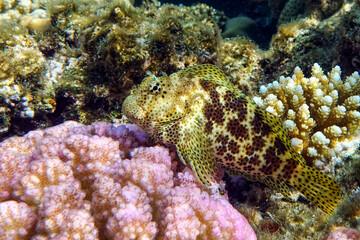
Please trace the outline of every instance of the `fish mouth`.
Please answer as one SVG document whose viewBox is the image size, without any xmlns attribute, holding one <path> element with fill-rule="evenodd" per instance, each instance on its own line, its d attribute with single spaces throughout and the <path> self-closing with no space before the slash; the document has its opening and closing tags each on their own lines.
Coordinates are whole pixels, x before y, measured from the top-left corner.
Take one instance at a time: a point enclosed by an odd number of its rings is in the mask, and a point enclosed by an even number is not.
<svg viewBox="0 0 360 240">
<path fill-rule="evenodd" d="M 174 116 L 170 119 L 169 119 L 165 117 L 160 114 L 155 117 L 155 119 L 152 119 L 151 115 L 151 111 L 147 110 L 146 107 L 136 102 L 136 96 L 129 95 L 124 101 L 122 107 L 122 111 L 125 116 L 134 123 L 138 125 L 140 127 L 147 127 L 152 126 L 155 121 L 156 123 L 155 125 L 159 126 L 164 125 L 168 125 L 180 120 L 184 117 L 180 115 Z"/>
<path fill-rule="evenodd" d="M 128 96 L 124 101 L 122 107 L 122 111 L 125 116 L 130 119 L 137 123 L 146 117 L 147 113 L 147 111 L 141 106 L 137 104 L 133 103 L 133 96 Z"/>
</svg>

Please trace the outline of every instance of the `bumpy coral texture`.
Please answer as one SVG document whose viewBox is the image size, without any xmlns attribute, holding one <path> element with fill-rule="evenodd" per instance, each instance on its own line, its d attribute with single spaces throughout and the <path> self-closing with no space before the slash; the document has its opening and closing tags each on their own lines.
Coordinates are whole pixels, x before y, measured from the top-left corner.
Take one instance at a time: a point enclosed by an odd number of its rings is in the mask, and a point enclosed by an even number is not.
<svg viewBox="0 0 360 240">
<path fill-rule="evenodd" d="M 358 72 L 354 72 L 351 76 L 347 76 L 343 81 L 341 78 L 341 69 L 337 66 L 333 68 L 331 72 L 325 74 L 317 63 L 312 66 L 312 72 L 310 77 L 305 77 L 302 71 L 299 67 L 295 68 L 294 73 L 291 77 L 280 77 L 279 81 L 275 81 L 265 86 L 260 86 L 260 97 L 256 97 L 254 100 L 268 111 L 280 117 L 283 121 L 286 128 L 290 135 L 292 144 L 298 152 L 302 152 L 303 156 L 320 167 L 327 162 L 326 159 L 333 157 L 346 146 L 348 147 L 352 140 L 355 145 L 359 131 L 360 119 L 360 77 Z"/>
<path fill-rule="evenodd" d="M 22 137 L 12 137 L 0 143 L 0 239 L 57 239 L 215 239 L 256 239 L 255 233 L 245 218 L 233 208 L 224 196 L 213 195 L 201 189 L 191 171 L 179 165 L 175 158 L 175 154 L 164 147 L 148 147 L 145 133 L 134 125 L 115 125 L 103 123 L 97 123 L 87 126 L 74 122 L 66 122 L 60 125 L 43 130 L 32 131 Z"/>
<path fill-rule="evenodd" d="M 36 222 L 36 216 L 31 210 L 27 204 L 10 200 L 11 201 L 0 202 L 0 239 L 22 239 L 28 235 L 31 230 L 32 232 Z"/>
<path fill-rule="evenodd" d="M 230 39 L 224 39 L 222 46 L 222 55 L 221 57 L 222 69 L 226 75 L 230 77 L 231 82 L 244 93 L 250 96 L 254 92 L 253 90 L 256 84 L 262 77 L 263 71 L 260 65 L 261 52 L 256 45 L 249 40 L 244 38 L 232 38 Z"/>
<path fill-rule="evenodd" d="M 330 0 L 332 1 L 326 0 L 288 0 L 282 10 L 278 20 L 278 25 L 292 21 L 293 21 L 299 18 L 303 18 L 308 17 L 312 18 L 323 19 L 332 15 L 343 6 L 344 0 Z"/>
<path fill-rule="evenodd" d="M 143 79 L 147 71 L 154 73 L 171 73 L 186 66 L 202 63 L 218 63 L 220 53 L 220 27 L 226 18 L 224 14 L 204 4 L 189 7 L 166 4 L 162 5 L 157 1 L 140 1 L 137 7 L 133 6 L 134 1 L 126 0 L 102 1 L 34 0 L 5 0 L 0 2 L 0 140 L 15 135 L 22 135 L 39 127 L 43 128 L 54 125 L 53 120 L 55 118 L 62 122 L 68 119 L 89 123 L 98 120 L 111 121 L 119 116 L 119 110 L 122 101 L 132 87 Z"/>
<path fill-rule="evenodd" d="M 357 230 L 350 228 L 338 228 L 329 235 L 326 239 L 327 240 L 355 240 L 360 239 L 360 234 Z"/>
</svg>

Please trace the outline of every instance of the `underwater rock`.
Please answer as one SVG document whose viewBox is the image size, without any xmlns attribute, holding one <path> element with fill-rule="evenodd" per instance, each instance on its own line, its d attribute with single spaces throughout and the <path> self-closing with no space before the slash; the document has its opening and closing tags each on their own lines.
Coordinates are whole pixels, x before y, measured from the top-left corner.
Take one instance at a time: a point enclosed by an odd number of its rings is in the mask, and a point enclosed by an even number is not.
<svg viewBox="0 0 360 240">
<path fill-rule="evenodd" d="M 231 82 L 239 89 L 245 94 L 252 96 L 254 95 L 257 84 L 263 77 L 263 70 L 260 64 L 262 57 L 262 52 L 257 46 L 257 45 L 250 40 L 242 38 L 233 38 L 229 39 L 224 39 L 222 43 L 221 60 L 222 69 L 227 76 L 229 76 Z"/>
<path fill-rule="evenodd" d="M 344 0 L 288 0 L 284 6 L 279 17 L 278 21 L 278 25 L 285 24 L 290 22 L 295 21 L 301 18 L 315 18 L 320 21 L 325 19 L 329 17 L 338 11 L 344 4 Z"/>
<path fill-rule="evenodd" d="M 284 73 L 289 74 L 297 66 L 301 66 L 303 70 L 306 74 L 310 74 L 313 63 L 316 62 L 320 64 L 325 71 L 330 71 L 333 66 L 337 65 L 341 66 L 347 76 L 357 70 L 356 65 L 356 55 L 359 51 L 357 47 L 357 37 L 349 38 L 350 35 L 356 34 L 359 25 L 357 22 L 359 7 L 359 3 L 344 3 L 330 17 L 324 19 L 309 16 L 280 25 L 277 32 L 273 37 L 270 44 L 270 49 L 264 52 L 264 57 L 261 62 L 265 74 L 263 80 L 266 84 L 278 78 Z"/>
</svg>

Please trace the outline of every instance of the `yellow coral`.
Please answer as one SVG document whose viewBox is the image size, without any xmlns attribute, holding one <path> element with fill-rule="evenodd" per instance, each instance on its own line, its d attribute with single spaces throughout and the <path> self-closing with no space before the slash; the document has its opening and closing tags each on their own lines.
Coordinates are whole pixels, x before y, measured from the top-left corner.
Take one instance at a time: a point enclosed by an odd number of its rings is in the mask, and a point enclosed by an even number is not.
<svg viewBox="0 0 360 240">
<path fill-rule="evenodd" d="M 302 153 L 307 160 L 319 166 L 326 163 L 325 159 L 336 156 L 337 144 L 343 141 L 353 139 L 359 131 L 360 119 L 360 77 L 358 72 L 354 72 L 351 76 L 346 77 L 345 81 L 341 81 L 341 70 L 339 66 L 334 67 L 329 73 L 325 74 L 318 64 L 313 64 L 312 71 L 310 78 L 305 77 L 301 69 L 296 67 L 292 76 L 288 77 L 281 76 L 279 81 L 275 81 L 265 86 L 260 86 L 260 96 L 254 99 L 258 104 L 264 106 L 266 110 L 278 116 L 283 120 L 285 128 L 288 130 L 292 143 L 297 151 Z"/>
</svg>

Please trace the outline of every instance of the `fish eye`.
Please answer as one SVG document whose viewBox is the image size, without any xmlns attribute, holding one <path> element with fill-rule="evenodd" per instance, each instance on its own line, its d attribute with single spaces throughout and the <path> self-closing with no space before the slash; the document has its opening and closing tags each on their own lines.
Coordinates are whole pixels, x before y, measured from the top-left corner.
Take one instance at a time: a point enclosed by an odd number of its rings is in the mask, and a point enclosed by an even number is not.
<svg viewBox="0 0 360 240">
<path fill-rule="evenodd" d="M 149 87 L 150 92 L 154 94 L 156 94 L 160 92 L 161 90 L 161 86 L 157 78 L 156 79 L 156 76 L 154 80 L 150 82 Z"/>
</svg>

